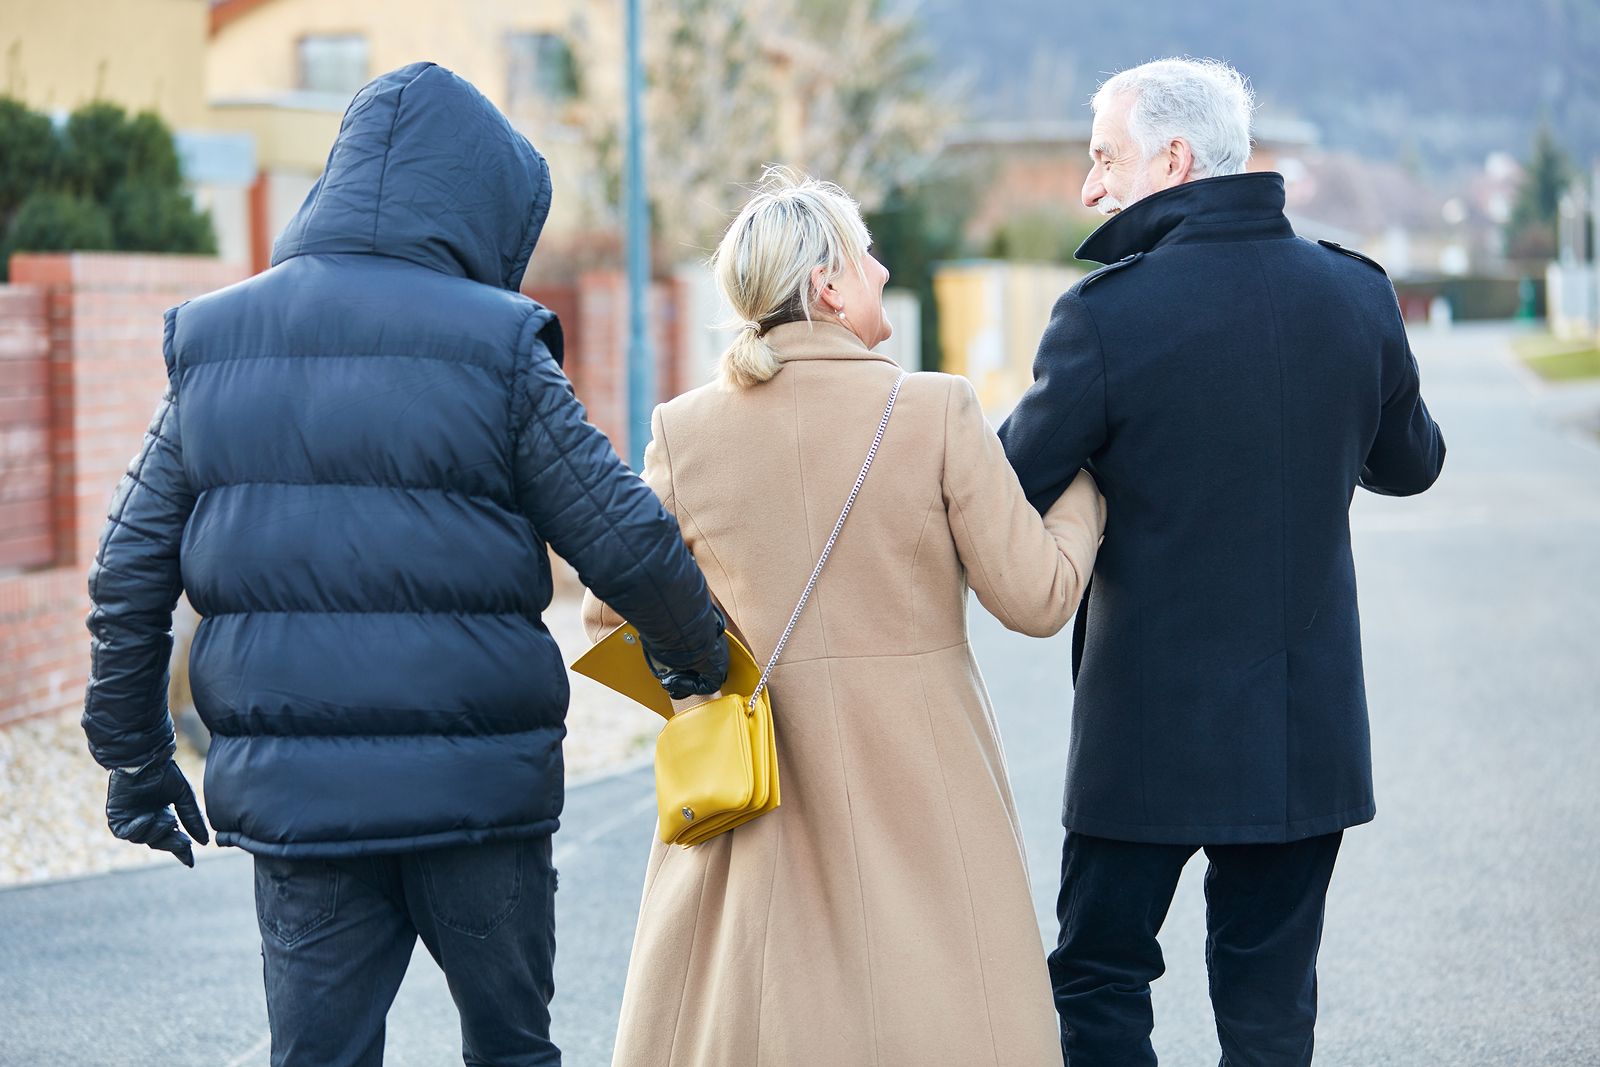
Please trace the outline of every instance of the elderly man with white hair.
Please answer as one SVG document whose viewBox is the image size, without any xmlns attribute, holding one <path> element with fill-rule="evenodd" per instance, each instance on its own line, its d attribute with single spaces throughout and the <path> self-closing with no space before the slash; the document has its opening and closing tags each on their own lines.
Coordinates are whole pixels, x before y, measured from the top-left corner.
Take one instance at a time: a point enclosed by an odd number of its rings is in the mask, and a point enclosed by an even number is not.
<svg viewBox="0 0 1600 1067">
<path fill-rule="evenodd" d="M 1084 202 L 1109 217 L 1077 253 L 1105 265 L 1059 298 L 1034 363 L 1035 382 L 1000 433 L 1033 505 L 1048 509 L 1082 468 L 1091 471 L 1108 501 L 1105 537 L 1075 628 L 1073 714 L 1066 781 L 1059 940 L 1049 959 L 1065 1059 L 1070 1066 L 1154 1064 L 1150 984 L 1165 968 L 1156 938 L 1183 867 L 1199 849 L 1207 853 L 1207 961 L 1223 1065 L 1297 1065 L 1311 1062 L 1325 896 L 1343 831 L 1375 816 L 1349 508 L 1356 487 L 1391 496 L 1420 493 L 1437 479 L 1446 450 L 1424 403 L 1395 295 L 1381 267 L 1356 252 L 1296 237 L 1284 215 L 1284 183 L 1277 173 L 1247 173 L 1252 92 L 1236 70 L 1213 61 L 1163 60 L 1118 73 L 1098 90 Z"/>
</svg>

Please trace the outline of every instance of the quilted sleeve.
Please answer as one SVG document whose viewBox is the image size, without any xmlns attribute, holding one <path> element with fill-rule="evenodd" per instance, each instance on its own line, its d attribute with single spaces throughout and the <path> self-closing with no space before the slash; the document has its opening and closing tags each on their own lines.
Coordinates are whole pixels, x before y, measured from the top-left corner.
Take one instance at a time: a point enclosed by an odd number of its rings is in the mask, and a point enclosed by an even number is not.
<svg viewBox="0 0 1600 1067">
<path fill-rule="evenodd" d="M 116 489 L 88 580 L 90 599 L 91 666 L 82 721 L 93 757 L 104 767 L 135 767 L 170 756 L 176 746 L 167 702 L 169 666 L 172 648 L 172 614 L 182 590 L 179 553 L 183 533 L 196 499 L 185 474 L 179 426 L 179 401 L 175 384 L 170 384 L 143 440 L 143 445 Z M 170 348 L 174 317 L 168 312 L 167 343 Z"/>
<path fill-rule="evenodd" d="M 600 600 L 637 627 L 652 655 L 667 667 L 694 672 L 720 683 L 726 672 L 727 648 L 719 619 L 700 570 L 680 536 L 676 521 L 665 511 L 653 490 L 620 461 L 607 439 L 590 422 L 549 349 L 549 332 L 558 328 L 552 318 L 528 346 L 516 383 L 517 431 L 514 453 L 514 473 L 518 505 L 542 537 L 577 570 L 580 580 Z"/>
</svg>

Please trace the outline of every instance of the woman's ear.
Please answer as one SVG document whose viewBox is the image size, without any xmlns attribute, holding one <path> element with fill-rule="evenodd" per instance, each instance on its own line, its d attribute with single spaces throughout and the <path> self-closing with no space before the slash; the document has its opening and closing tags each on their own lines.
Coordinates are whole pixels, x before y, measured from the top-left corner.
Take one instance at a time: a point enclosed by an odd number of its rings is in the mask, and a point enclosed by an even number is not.
<svg viewBox="0 0 1600 1067">
<path fill-rule="evenodd" d="M 824 266 L 819 265 L 812 270 L 811 277 L 811 286 L 813 302 L 816 306 L 824 308 L 830 311 L 837 311 L 841 305 L 841 300 L 838 293 L 827 280 L 827 272 Z"/>
</svg>

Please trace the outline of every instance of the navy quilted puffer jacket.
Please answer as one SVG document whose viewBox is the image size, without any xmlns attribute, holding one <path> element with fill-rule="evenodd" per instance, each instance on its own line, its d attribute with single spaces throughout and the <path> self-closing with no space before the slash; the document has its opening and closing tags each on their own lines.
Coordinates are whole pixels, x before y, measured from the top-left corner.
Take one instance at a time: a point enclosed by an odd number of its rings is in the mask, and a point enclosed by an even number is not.
<svg viewBox="0 0 1600 1067">
<path fill-rule="evenodd" d="M 546 543 L 574 564 L 585 584 L 639 627 L 659 661 L 721 679 L 726 653 L 703 579 L 655 495 L 625 467 L 585 416 L 560 368 L 560 330 L 553 314 L 516 292 L 549 207 L 551 189 L 545 161 L 470 84 L 440 67 L 419 63 L 376 79 L 351 102 L 323 176 L 278 242 L 272 270 L 168 312 L 164 341 L 170 389 L 139 455 L 118 490 L 90 581 L 94 662 L 84 719 L 93 755 L 105 766 L 136 766 L 171 753 L 172 729 L 165 702 L 171 609 L 183 590 L 202 617 L 189 660 L 193 698 L 213 737 L 204 787 L 218 841 L 268 855 L 310 857 L 392 852 L 553 832 L 562 806 L 562 740 L 569 693 L 561 653 L 540 620 L 552 594 Z"/>
</svg>

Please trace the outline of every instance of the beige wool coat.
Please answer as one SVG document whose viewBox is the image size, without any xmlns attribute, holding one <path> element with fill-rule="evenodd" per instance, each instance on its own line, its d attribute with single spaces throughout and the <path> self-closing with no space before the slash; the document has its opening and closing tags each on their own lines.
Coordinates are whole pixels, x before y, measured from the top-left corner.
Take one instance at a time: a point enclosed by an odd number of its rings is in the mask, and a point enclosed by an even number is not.
<svg viewBox="0 0 1600 1067">
<path fill-rule="evenodd" d="M 783 803 L 777 810 L 691 849 L 653 844 L 613 1059 L 617 1067 L 1039 1067 L 1060 1065 L 1058 1030 L 1000 738 L 966 630 L 967 589 L 1008 628 L 1037 636 L 1052 635 L 1070 620 L 1092 568 L 1103 525 L 1103 503 L 1090 477 L 1082 474 L 1042 521 L 1027 502 L 968 381 L 954 376 L 923 372 L 906 378 L 872 470 L 771 681 Z M 761 663 L 772 653 L 855 479 L 900 369 L 838 324 L 776 326 L 768 336 L 785 363 L 771 381 L 743 390 L 711 385 L 680 396 L 656 410 L 644 476 L 676 518 L 714 594 Z M 621 621 L 591 597 L 584 614 L 595 639 Z"/>
</svg>

